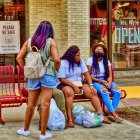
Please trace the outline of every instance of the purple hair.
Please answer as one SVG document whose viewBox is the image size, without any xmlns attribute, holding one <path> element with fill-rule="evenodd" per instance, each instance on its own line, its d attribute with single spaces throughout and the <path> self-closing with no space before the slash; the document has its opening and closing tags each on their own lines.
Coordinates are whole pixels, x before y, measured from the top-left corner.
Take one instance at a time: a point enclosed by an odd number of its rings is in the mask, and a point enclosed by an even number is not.
<svg viewBox="0 0 140 140">
<path fill-rule="evenodd" d="M 54 38 L 54 35 L 53 28 L 50 22 L 48 21 L 42 21 L 39 25 L 33 36 L 31 40 L 31 46 L 36 46 L 40 51 L 41 48 L 45 48 L 46 40 L 49 38 Z"/>
<path fill-rule="evenodd" d="M 72 67 L 72 70 L 74 70 L 74 64 L 78 64 L 76 65 L 80 66 L 81 62 L 77 63 L 79 62 L 76 62 L 74 58 L 76 54 L 77 54 L 80 49 L 75 45 L 73 45 L 69 47 L 65 53 L 61 58 L 61 60 L 67 60 L 69 63 L 69 72 Z"/>
</svg>

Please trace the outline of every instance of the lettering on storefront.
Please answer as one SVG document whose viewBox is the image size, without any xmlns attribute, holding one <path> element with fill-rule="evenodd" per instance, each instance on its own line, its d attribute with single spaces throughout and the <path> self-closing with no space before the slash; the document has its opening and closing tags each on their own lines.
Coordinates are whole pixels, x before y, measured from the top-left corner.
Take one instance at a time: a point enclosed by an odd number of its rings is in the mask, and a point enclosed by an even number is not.
<svg viewBox="0 0 140 140">
<path fill-rule="evenodd" d="M 106 22 L 107 24 L 106 18 L 90 18 L 90 25 L 106 25 Z"/>
<path fill-rule="evenodd" d="M 0 21 L 0 54 L 15 54 L 19 52 L 20 48 L 20 37 L 19 32 L 20 34 L 19 30 L 20 31 L 19 25 L 19 21 Z"/>
<path fill-rule="evenodd" d="M 115 43 L 122 43 L 135 44 L 140 43 L 140 22 L 138 20 L 134 20 L 130 19 L 131 20 L 121 20 L 120 23 L 121 24 L 120 27 L 116 27 L 115 30 Z"/>
</svg>

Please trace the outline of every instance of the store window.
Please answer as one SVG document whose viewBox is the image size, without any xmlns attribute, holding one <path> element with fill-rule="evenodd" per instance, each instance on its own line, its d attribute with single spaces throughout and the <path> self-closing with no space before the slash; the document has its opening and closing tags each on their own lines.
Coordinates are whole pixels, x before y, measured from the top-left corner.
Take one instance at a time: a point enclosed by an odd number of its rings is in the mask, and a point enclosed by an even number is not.
<svg viewBox="0 0 140 140">
<path fill-rule="evenodd" d="M 124 0 L 125 1 L 116 0 L 112 1 L 108 0 L 90 0 L 90 37 L 91 45 L 96 42 L 100 40 L 104 41 L 104 43 L 108 48 L 109 46 L 109 55 L 111 59 L 110 61 L 113 63 L 115 69 L 123 69 L 121 70 L 130 69 L 139 69 L 140 67 L 140 2 L 136 0 L 131 1 L 131 0 L 128 1 Z M 107 15 L 107 11 L 112 14 L 112 21 L 110 26 L 112 26 L 112 32 L 108 30 L 107 20 L 109 17 L 109 15 Z M 112 9 L 108 9 L 110 8 L 109 6 L 107 10 L 107 3 L 108 3 L 112 4 Z M 109 43 L 109 39 L 113 40 L 112 41 L 112 44 L 107 44 L 108 41 Z M 111 39 L 108 35 L 107 37 L 109 31 L 109 34 L 112 34 Z M 110 20 L 109 23 L 110 25 Z"/>
<path fill-rule="evenodd" d="M 20 51 L 20 49 L 26 39 L 25 34 L 26 36 L 25 17 L 25 0 L 0 0 L 0 17 L 1 27 L 0 25 L 1 34 L 6 38 L 2 41 L 4 42 L 0 44 L 0 65 L 8 65 L 12 64 L 13 65 L 17 65 L 16 60 L 16 56 L 18 52 L 17 51 L 18 47 Z M 16 48 L 14 52 L 14 47 Z M 1 40 L 3 39 L 1 36 Z M 17 42 L 16 45 L 14 43 Z M 11 52 L 10 50 L 11 48 Z M 12 44 L 13 43 L 13 46 Z"/>
<path fill-rule="evenodd" d="M 120 0 L 112 2 L 112 22 L 115 27 L 115 31 L 113 28 L 112 37 L 112 55 L 113 61 L 115 68 L 131 69 L 131 68 L 135 69 L 136 68 L 140 68 L 140 2 L 134 0 L 132 1 L 118 1 Z"/>
<path fill-rule="evenodd" d="M 106 46 L 107 46 L 107 32 L 106 28 L 107 29 L 106 25 L 107 21 L 107 4 L 106 0 L 100 1 L 102 0 L 90 0 L 90 43 L 92 47 L 92 44 L 96 43 L 102 40 L 102 42 L 103 40 Z"/>
</svg>

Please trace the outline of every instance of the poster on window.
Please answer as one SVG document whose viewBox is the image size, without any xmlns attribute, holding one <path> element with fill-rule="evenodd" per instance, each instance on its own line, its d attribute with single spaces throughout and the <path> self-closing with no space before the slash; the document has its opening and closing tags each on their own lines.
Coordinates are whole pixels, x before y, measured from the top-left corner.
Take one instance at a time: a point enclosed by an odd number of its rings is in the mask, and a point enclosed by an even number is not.
<svg viewBox="0 0 140 140">
<path fill-rule="evenodd" d="M 15 54 L 19 52 L 20 50 L 20 26 L 19 21 L 0 21 L 0 54 Z"/>
</svg>

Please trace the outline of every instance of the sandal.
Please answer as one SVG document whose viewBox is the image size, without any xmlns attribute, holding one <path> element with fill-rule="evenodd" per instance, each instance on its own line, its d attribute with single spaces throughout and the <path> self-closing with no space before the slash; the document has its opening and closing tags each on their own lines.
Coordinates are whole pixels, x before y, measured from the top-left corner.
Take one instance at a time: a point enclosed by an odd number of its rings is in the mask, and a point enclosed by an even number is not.
<svg viewBox="0 0 140 140">
<path fill-rule="evenodd" d="M 74 128 L 74 124 L 72 120 L 70 121 L 68 121 L 66 125 L 66 127 Z"/>
<path fill-rule="evenodd" d="M 124 120 L 118 116 L 117 116 L 114 118 L 116 123 L 120 123 Z"/>
<path fill-rule="evenodd" d="M 106 117 L 105 119 L 104 117 L 103 123 L 107 124 L 111 124 L 111 121 Z"/>
<path fill-rule="evenodd" d="M 113 116 L 112 115 L 108 115 L 107 117 L 110 121 L 115 122 L 115 120 Z"/>
</svg>

